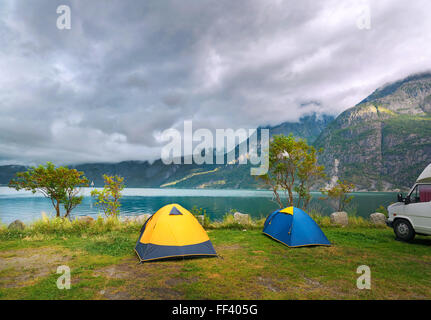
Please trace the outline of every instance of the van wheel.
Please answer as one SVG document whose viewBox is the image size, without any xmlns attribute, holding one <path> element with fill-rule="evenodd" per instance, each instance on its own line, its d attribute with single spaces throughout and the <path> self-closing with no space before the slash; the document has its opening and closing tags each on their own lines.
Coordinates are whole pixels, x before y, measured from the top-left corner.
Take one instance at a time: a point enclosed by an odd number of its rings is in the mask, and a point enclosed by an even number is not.
<svg viewBox="0 0 431 320">
<path fill-rule="evenodd" d="M 411 224 L 407 220 L 401 219 L 399 219 L 394 222 L 394 231 L 397 238 L 398 239 L 404 241 L 409 241 L 413 240 L 415 236 L 415 232 Z"/>
</svg>

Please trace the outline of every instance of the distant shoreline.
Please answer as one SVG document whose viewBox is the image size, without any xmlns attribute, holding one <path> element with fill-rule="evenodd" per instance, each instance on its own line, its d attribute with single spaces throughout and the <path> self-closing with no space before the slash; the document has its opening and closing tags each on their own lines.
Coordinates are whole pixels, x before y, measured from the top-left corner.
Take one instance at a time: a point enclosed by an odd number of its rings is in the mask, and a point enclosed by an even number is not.
<svg viewBox="0 0 431 320">
<path fill-rule="evenodd" d="M 229 188 L 175 188 L 153 187 L 126 187 L 125 189 L 137 189 L 160 190 L 184 190 L 207 191 L 233 191 L 231 190 L 238 191 L 245 191 L 256 192 L 256 191 L 273 192 L 269 189 L 258 189 L 236 188 L 235 189 Z M 359 193 L 393 193 L 408 192 L 408 190 L 404 190 L 395 189 L 397 190 L 374 191 L 363 190 L 353 191 L 352 194 Z M 96 186 L 94 187 L 86 187 L 81 189 L 100 189 L 104 186 Z M 13 190 L 13 188 L 9 188 L 8 185 L 1 185 L 0 183 L 0 188 L 7 188 Z M 321 193 L 320 191 L 316 190 L 312 190 L 311 193 Z M 283 191 L 281 188 L 279 191 Z M 293 194 L 297 194 L 295 191 Z"/>
</svg>

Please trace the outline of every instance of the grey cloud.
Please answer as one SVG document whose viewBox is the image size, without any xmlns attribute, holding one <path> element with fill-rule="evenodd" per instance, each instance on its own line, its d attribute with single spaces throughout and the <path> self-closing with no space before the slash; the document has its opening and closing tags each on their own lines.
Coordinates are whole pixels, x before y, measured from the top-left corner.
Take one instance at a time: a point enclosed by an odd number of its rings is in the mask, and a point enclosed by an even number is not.
<svg viewBox="0 0 431 320">
<path fill-rule="evenodd" d="M 372 25 L 371 30 L 358 30 L 356 20 L 367 1 L 341 0 L 316 1 L 248 0 L 163 1 L 99 0 L 40 0 L 36 1 L 4 0 L 0 5 L 0 156 L 1 162 L 35 163 L 49 160 L 67 163 L 92 161 L 153 160 L 160 156 L 160 143 L 156 138 L 162 130 L 172 127 L 181 129 L 183 120 L 193 120 L 194 128 L 249 128 L 296 120 L 302 115 L 312 112 L 337 114 L 360 101 L 382 84 L 430 68 L 431 46 L 431 22 L 427 15 L 431 6 L 427 0 L 370 1 Z M 72 13 L 72 30 L 62 32 L 56 28 L 56 7 L 61 4 L 71 5 Z"/>
</svg>

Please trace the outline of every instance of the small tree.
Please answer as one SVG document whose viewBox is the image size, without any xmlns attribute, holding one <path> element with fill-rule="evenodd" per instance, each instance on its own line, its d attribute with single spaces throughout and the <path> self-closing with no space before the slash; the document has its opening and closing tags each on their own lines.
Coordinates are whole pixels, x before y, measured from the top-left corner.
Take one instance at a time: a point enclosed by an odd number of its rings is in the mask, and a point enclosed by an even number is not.
<svg viewBox="0 0 431 320">
<path fill-rule="evenodd" d="M 274 136 L 269 148 L 269 168 L 267 174 L 259 177 L 271 188 L 274 194 L 275 200 L 281 208 L 294 205 L 293 193 L 295 190 L 298 194 L 298 201 L 297 206 L 304 208 L 308 205 L 311 198 L 310 191 L 311 184 L 324 177 L 324 166 L 317 166 L 317 152 L 314 147 L 308 145 L 304 139 L 296 140 L 291 133 L 289 136 L 281 135 Z M 286 202 L 285 204 L 279 194 L 279 189 L 284 192 Z"/>
<path fill-rule="evenodd" d="M 322 194 L 326 195 L 326 198 L 322 197 L 321 200 L 330 200 L 335 204 L 334 207 L 337 211 L 343 211 L 347 204 L 349 204 L 354 197 L 347 195 L 354 190 L 355 186 L 354 184 L 344 181 L 338 180 L 336 184 L 332 187 L 328 189 L 321 189 Z"/>
<path fill-rule="evenodd" d="M 52 204 L 56 211 L 56 216 L 60 218 L 60 204 L 64 204 L 66 211 L 65 217 L 69 216 L 70 212 L 80 203 L 82 202 L 82 196 L 78 196 L 79 190 L 80 187 L 88 185 L 88 180 L 83 174 L 75 169 L 70 169 L 66 167 L 56 167 L 52 162 L 47 162 L 45 166 L 41 165 L 37 167 L 31 167 L 27 172 L 18 172 L 15 178 L 9 182 L 9 187 L 19 190 L 24 189 L 34 193 L 39 192 L 51 200 Z"/>
<path fill-rule="evenodd" d="M 321 150 L 317 151 L 314 147 L 307 145 L 304 139 L 298 142 L 299 148 L 303 151 L 297 170 L 297 175 L 299 183 L 294 188 L 298 195 L 297 203 L 297 207 L 307 208 L 310 202 L 311 198 L 310 189 L 312 184 L 323 180 L 326 176 L 323 165 L 318 165 L 317 160 L 317 153 L 323 151 Z"/>
<path fill-rule="evenodd" d="M 90 184 L 87 178 L 82 176 L 84 172 L 80 172 L 75 169 L 59 168 L 61 173 L 63 171 L 63 177 L 66 182 L 65 187 L 65 196 L 62 202 L 66 211 L 65 217 L 69 217 L 71 212 L 75 207 L 81 203 L 83 199 L 83 195 L 79 195 L 80 187 L 87 186 Z"/>
<path fill-rule="evenodd" d="M 122 196 L 121 192 L 124 188 L 124 183 L 123 185 L 124 178 L 117 176 L 109 176 L 105 174 L 103 175 L 104 183 L 104 188 L 101 190 L 95 190 L 91 191 L 91 196 L 96 198 L 96 205 L 99 205 L 107 216 L 117 217 L 120 213 L 119 209 L 121 205 L 120 200 Z"/>
</svg>

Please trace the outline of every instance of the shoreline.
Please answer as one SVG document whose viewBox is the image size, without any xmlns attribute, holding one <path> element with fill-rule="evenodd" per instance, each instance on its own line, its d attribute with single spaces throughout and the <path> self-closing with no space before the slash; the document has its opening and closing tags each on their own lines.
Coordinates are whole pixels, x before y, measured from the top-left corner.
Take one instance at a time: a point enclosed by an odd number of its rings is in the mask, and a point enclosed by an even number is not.
<svg viewBox="0 0 431 320">
<path fill-rule="evenodd" d="M 241 191 L 250 191 L 252 192 L 257 191 L 272 192 L 271 189 L 259 189 L 237 188 L 233 189 L 227 188 L 177 188 L 153 187 L 127 187 L 123 190 L 130 189 L 155 190 L 164 190 L 171 191 L 182 190 L 205 191 L 230 191 L 234 190 Z M 373 190 L 370 191 L 361 189 L 356 191 L 353 191 L 353 193 L 386 193 L 407 192 L 408 189 L 405 190 L 401 189 L 385 190 L 381 191 Z M 81 189 L 103 189 L 103 185 L 98 187 L 85 187 Z M 14 190 L 13 188 L 8 187 L 8 185 L 0 185 L 0 189 L 3 188 Z M 312 190 L 311 193 L 322 193 L 318 190 Z M 284 189 L 278 189 L 281 191 Z M 293 193 L 296 194 L 296 192 Z"/>
</svg>

